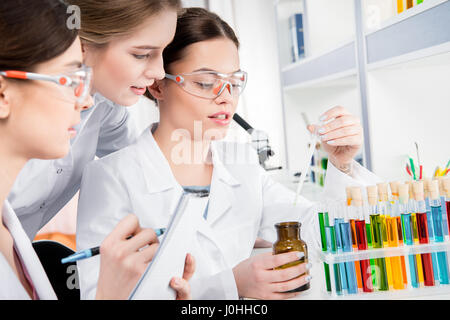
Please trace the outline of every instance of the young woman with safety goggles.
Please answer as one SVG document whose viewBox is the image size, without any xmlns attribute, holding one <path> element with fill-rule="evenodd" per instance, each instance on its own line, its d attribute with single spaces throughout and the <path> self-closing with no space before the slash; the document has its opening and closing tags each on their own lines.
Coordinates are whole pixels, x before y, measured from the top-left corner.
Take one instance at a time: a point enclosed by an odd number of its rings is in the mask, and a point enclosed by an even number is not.
<svg viewBox="0 0 450 320">
<path fill-rule="evenodd" d="M 90 95 L 92 74 L 91 68 L 84 66 L 80 40 L 76 31 L 66 28 L 67 7 L 58 0 L 37 1 L 33 0 L 22 1 L 2 0 L 0 4 L 0 32 L 2 39 L 0 46 L 0 203 L 2 207 L 0 213 L 0 299 L 55 299 L 56 295 L 25 231 L 7 197 L 19 172 L 30 159 L 41 159 L 42 163 L 66 156 L 77 133 L 74 128 L 79 124 L 81 110 L 88 110 L 94 104 Z M 154 230 L 141 228 L 135 215 L 127 215 L 117 223 L 101 242 L 100 255 L 101 266 L 98 280 L 99 284 L 95 297 L 99 299 L 126 299 L 153 256 L 158 244 Z M 189 298 L 189 285 L 185 279 L 180 279 L 180 284 L 174 286 L 180 298 Z M 40 165 L 34 168 L 33 182 L 45 187 L 48 177 L 41 178 Z M 193 272 L 193 261 L 187 262 L 186 275 L 187 280 Z M 131 234 L 133 238 L 125 240 Z M 46 32 L 52 30 L 51 35 Z"/>
</svg>

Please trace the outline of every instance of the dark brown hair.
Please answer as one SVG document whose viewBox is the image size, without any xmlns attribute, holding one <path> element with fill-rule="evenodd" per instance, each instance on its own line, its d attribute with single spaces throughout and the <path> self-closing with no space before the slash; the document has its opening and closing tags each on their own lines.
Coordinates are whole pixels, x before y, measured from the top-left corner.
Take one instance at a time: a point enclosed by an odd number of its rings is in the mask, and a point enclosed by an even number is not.
<svg viewBox="0 0 450 320">
<path fill-rule="evenodd" d="M 73 43 L 78 35 L 78 31 L 74 29 L 69 29 L 66 22 L 69 17 L 67 11 L 67 7 L 62 1 L 56 0 L 0 0 L 0 70 L 9 70 L 32 71 L 37 64 L 45 62 L 54 58 L 65 52 Z"/>
<path fill-rule="evenodd" d="M 210 40 L 218 38 L 229 38 L 236 46 L 239 50 L 239 41 L 233 29 L 223 20 L 216 14 L 202 8 L 192 7 L 181 11 L 178 17 L 175 35 L 173 41 L 164 49 L 163 53 L 164 69 L 168 72 L 171 64 L 183 58 L 185 53 L 185 50 L 188 46 L 198 42 Z M 157 100 L 149 93 L 148 89 L 145 95 L 152 100 L 155 101 Z"/>
</svg>

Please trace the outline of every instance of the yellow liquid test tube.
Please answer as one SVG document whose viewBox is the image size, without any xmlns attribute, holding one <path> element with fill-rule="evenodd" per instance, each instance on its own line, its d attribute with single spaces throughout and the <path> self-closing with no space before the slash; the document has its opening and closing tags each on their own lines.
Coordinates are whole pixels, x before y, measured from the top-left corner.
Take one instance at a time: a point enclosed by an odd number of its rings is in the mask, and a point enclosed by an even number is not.
<svg viewBox="0 0 450 320">
<path fill-rule="evenodd" d="M 393 257 L 389 258 L 391 267 L 392 275 L 393 286 L 395 290 L 400 290 L 404 289 L 404 285 L 402 265 L 400 256 L 396 256 L 398 257 Z M 387 217 L 388 239 L 389 247 L 398 247 L 399 243 L 398 238 L 398 234 L 397 221 L 396 217 Z"/>
<path fill-rule="evenodd" d="M 401 217 L 396 217 L 397 221 L 397 228 L 399 232 L 399 245 L 402 246 L 403 246 L 403 237 L 402 232 Z M 406 269 L 405 256 L 401 256 L 401 261 L 403 276 L 403 281 L 406 286 L 408 282 L 407 278 Z"/>
<path fill-rule="evenodd" d="M 401 221 L 400 214 L 397 210 L 399 209 L 398 205 L 399 201 L 399 186 L 403 183 L 399 181 L 392 181 L 390 184 L 392 197 L 391 206 L 395 213 L 393 219 L 391 223 L 397 223 L 397 237 L 395 233 L 391 234 L 393 241 L 396 242 L 396 246 L 403 246 L 403 242 L 402 227 Z M 400 255 L 400 262 L 402 271 L 403 281 L 404 284 L 407 285 L 407 277 L 406 270 L 405 257 Z M 393 225 L 392 227 L 392 232 L 395 232 Z M 394 276 L 394 289 L 395 287 L 395 274 Z M 393 271 L 395 271 L 395 267 L 393 267 Z M 390 245 L 391 245 L 391 240 Z"/>
<path fill-rule="evenodd" d="M 388 201 L 388 183 L 377 183 L 378 193 L 378 197 L 380 209 L 381 232 L 383 244 L 383 247 L 387 247 L 389 246 L 387 230 L 387 216 L 386 216 Z M 393 287 L 393 282 L 391 262 L 390 257 L 385 259 L 387 277 L 389 288 Z"/>
<path fill-rule="evenodd" d="M 399 13 L 403 12 L 404 8 L 404 5 L 403 4 L 404 0 L 397 0 L 397 13 Z"/>
</svg>

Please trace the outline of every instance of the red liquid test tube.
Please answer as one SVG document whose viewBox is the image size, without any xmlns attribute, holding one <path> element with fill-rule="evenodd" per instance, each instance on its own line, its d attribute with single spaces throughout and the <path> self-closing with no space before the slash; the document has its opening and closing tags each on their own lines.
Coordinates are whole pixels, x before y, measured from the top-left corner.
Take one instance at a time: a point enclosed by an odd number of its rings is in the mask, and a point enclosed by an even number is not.
<svg viewBox="0 0 450 320">
<path fill-rule="evenodd" d="M 435 286 L 432 260 L 431 253 L 423 253 L 421 255 L 422 267 L 423 265 L 424 285 L 426 286 Z M 419 241 L 420 244 L 428 244 L 429 242 L 428 230 L 427 219 L 426 213 L 416 213 L 417 225 Z"/>
<path fill-rule="evenodd" d="M 371 268 L 369 260 L 361 260 L 360 263 L 362 280 L 363 292 L 373 292 L 373 285 L 371 275 Z M 365 220 L 358 220 L 355 222 L 357 239 L 358 250 L 368 250 L 366 227 Z"/>
</svg>

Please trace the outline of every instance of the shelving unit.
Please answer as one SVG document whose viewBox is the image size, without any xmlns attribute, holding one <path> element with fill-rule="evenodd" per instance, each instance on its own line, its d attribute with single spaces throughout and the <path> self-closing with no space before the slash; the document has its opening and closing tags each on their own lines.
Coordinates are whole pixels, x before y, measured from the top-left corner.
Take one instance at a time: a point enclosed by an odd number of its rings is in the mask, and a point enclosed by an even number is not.
<svg viewBox="0 0 450 320">
<path fill-rule="evenodd" d="M 281 0 L 274 3 L 277 22 L 286 18 L 286 7 L 299 9 L 290 13 L 303 13 L 307 57 L 295 63 L 286 63 L 287 48 L 282 46 L 283 42 L 279 43 L 287 167 L 292 173 L 299 169 L 309 138 L 300 114 L 305 111 L 311 120 L 315 120 L 324 111 L 336 105 L 342 105 L 361 118 L 365 131 L 365 143 L 362 156 L 364 165 L 385 179 L 408 179 L 403 163 L 407 154 L 416 158 L 414 142 L 418 141 L 426 175 L 430 176 L 435 166 L 445 164 L 450 156 L 450 148 L 445 148 L 439 141 L 448 135 L 447 121 L 450 117 L 450 93 L 448 87 L 450 80 L 450 0 L 427 0 L 397 15 L 394 0 L 353 0 L 336 2 L 332 0 Z M 283 22 L 279 22 L 278 33 L 286 32 Z M 317 26 L 323 21 L 323 28 Z"/>
</svg>

